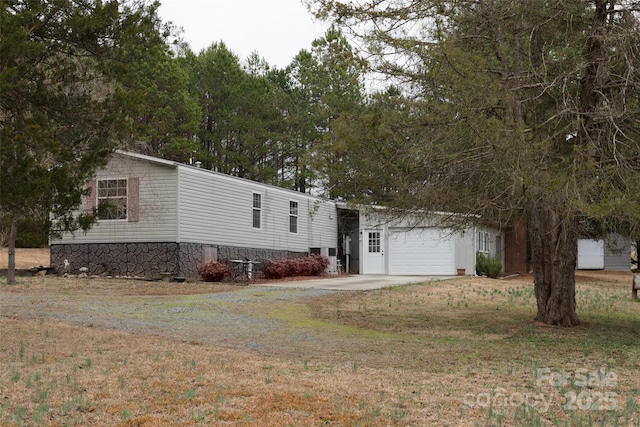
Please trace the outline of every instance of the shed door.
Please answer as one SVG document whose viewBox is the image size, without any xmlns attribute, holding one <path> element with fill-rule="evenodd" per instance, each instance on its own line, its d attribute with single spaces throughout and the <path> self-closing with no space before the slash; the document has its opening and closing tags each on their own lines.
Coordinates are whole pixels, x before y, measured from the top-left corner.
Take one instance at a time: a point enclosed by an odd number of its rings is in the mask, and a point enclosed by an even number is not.
<svg viewBox="0 0 640 427">
<path fill-rule="evenodd" d="M 437 228 L 391 228 L 389 239 L 389 274 L 404 275 L 408 274 L 423 275 L 455 275 L 455 248 L 452 235 Z"/>
<path fill-rule="evenodd" d="M 383 238 L 383 234 L 381 230 L 368 230 L 363 233 L 364 238 L 363 245 L 363 270 L 360 274 L 385 274 L 385 264 Z"/>
<path fill-rule="evenodd" d="M 578 250 L 577 269 L 604 269 L 604 240 L 601 240 L 578 239 Z"/>
</svg>

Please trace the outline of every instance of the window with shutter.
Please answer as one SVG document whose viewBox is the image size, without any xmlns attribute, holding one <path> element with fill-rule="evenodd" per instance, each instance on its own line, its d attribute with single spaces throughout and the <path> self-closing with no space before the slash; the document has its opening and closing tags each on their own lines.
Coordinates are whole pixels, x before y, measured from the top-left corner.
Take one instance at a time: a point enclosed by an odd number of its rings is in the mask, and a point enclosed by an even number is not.
<svg viewBox="0 0 640 427">
<path fill-rule="evenodd" d="M 129 177 L 128 182 L 128 218 L 127 218 L 129 222 L 138 222 L 140 217 L 139 200 L 139 178 L 135 177 Z"/>
<path fill-rule="evenodd" d="M 119 178 L 117 179 L 101 179 L 97 181 L 97 193 L 98 215 L 98 219 L 103 220 L 127 220 L 128 198 L 127 199 L 128 190 L 128 183 L 126 178 Z"/>
<path fill-rule="evenodd" d="M 109 220 L 126 220 L 130 222 L 135 222 L 139 221 L 140 212 L 139 207 L 139 178 L 135 177 L 120 178 L 96 179 L 90 180 L 87 184 L 87 194 L 84 199 L 83 204 L 83 211 L 90 212 L 99 207 L 98 219 L 102 221 Z"/>
<path fill-rule="evenodd" d="M 96 180 L 92 178 L 87 184 L 87 194 L 84 196 L 83 211 L 91 213 L 96 206 Z"/>
</svg>

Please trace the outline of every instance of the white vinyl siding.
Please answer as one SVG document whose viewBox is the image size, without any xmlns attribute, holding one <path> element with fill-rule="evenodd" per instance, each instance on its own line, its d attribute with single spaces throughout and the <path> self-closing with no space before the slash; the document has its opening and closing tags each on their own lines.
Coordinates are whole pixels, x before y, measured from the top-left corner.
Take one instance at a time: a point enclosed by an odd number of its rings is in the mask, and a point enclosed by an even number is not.
<svg viewBox="0 0 640 427">
<path fill-rule="evenodd" d="M 97 172 L 95 182 L 97 189 L 97 182 L 104 179 L 112 179 L 116 177 L 127 177 L 130 186 L 133 181 L 137 183 L 136 195 L 138 199 L 138 206 L 135 212 L 129 206 L 128 221 L 108 221 L 100 220 L 87 232 L 66 233 L 61 240 L 52 239 L 52 244 L 63 243 L 125 243 L 148 242 L 175 242 L 177 237 L 177 168 L 135 159 L 129 156 L 116 153 L 107 166 Z M 98 195 L 94 193 L 90 196 L 96 202 Z M 133 192 L 129 188 L 129 199 L 133 196 Z"/>
<path fill-rule="evenodd" d="M 440 225 L 438 216 L 410 216 L 395 217 L 385 215 L 385 209 L 375 209 L 361 210 L 360 215 L 359 266 L 361 274 L 410 274 L 455 275 L 458 269 L 463 269 L 467 275 L 475 271 L 476 251 L 482 250 L 491 255 L 498 255 L 502 261 L 502 254 L 496 254 L 497 248 L 503 247 L 501 237 L 500 230 L 489 227 L 473 228 L 456 231 Z M 380 262 L 371 262 L 369 256 L 377 247 L 377 235 L 375 230 L 381 230 L 380 254 L 382 255 L 384 268 L 375 268 Z"/>
<path fill-rule="evenodd" d="M 183 242 L 202 243 L 218 245 L 293 251 L 301 252 L 308 251 L 310 247 L 337 247 L 337 216 L 335 204 L 309 195 L 197 168 L 182 166 L 179 169 L 179 214 L 180 222 L 179 239 Z M 261 229 L 253 228 L 253 193 L 261 194 Z M 289 233 L 290 200 L 298 203 L 298 234 Z"/>
<path fill-rule="evenodd" d="M 86 233 L 65 234 L 61 240 L 52 240 L 51 244 L 98 243 L 174 242 L 305 252 L 312 247 L 337 247 L 337 212 L 335 203 L 304 194 L 165 160 L 129 153 L 116 153 L 105 169 L 98 172 L 93 184 L 102 179 L 126 177 L 128 181 L 138 183 L 136 195 L 140 203 L 136 210 L 129 206 L 128 216 L 135 216 L 135 221 L 99 221 Z M 261 194 L 261 229 L 253 229 L 253 193 Z M 298 203 L 297 233 L 288 233 L 290 226 L 290 201 Z M 89 203 L 85 203 L 84 209 L 90 209 Z M 134 195 L 129 187 L 129 197 Z"/>
</svg>

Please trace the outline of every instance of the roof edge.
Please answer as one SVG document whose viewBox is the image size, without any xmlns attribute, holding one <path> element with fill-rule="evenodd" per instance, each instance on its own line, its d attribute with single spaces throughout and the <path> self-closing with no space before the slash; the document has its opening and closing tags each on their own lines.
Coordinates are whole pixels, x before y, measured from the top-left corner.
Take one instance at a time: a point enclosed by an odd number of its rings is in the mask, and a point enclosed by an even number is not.
<svg viewBox="0 0 640 427">
<path fill-rule="evenodd" d="M 153 163 L 176 168 L 181 164 L 177 162 L 156 157 L 146 155 L 138 153 L 121 150 L 116 150 L 115 153 L 121 155 Z"/>
</svg>

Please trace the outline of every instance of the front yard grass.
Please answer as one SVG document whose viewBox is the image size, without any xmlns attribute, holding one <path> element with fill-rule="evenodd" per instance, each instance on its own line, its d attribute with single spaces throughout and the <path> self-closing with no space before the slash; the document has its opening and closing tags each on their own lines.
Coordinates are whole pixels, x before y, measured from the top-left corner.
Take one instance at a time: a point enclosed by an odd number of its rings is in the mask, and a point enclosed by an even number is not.
<svg viewBox="0 0 640 427">
<path fill-rule="evenodd" d="M 9 426 L 72 425 L 166 426 L 181 425 L 286 426 L 341 425 L 345 426 L 428 425 L 473 426 L 637 426 L 640 421 L 640 303 L 630 301 L 630 274 L 591 273 L 579 276 L 577 288 L 578 313 L 583 324 L 569 330 L 534 323 L 535 303 L 531 279 L 502 280 L 463 278 L 364 292 L 340 292 L 306 298 L 289 298 L 290 291 L 264 291 L 260 288 L 196 283 L 180 285 L 178 295 L 160 283 L 133 293 L 139 282 L 44 278 L 23 279 L 15 286 L 0 285 L 1 295 L 29 296 L 24 305 L 41 304 L 44 311 L 37 316 L 27 309 L 11 308 L 0 313 L 0 424 Z M 215 310 L 254 318 L 255 350 L 234 342 L 211 344 L 216 325 L 207 323 L 206 311 L 212 308 L 210 294 L 218 291 L 243 297 L 216 305 Z M 80 322 L 58 322 L 47 316 L 46 308 L 61 297 L 81 306 L 102 307 L 118 315 L 118 328 L 103 328 Z M 176 323 L 165 321 L 161 332 L 126 332 L 127 321 L 151 322 L 163 313 L 171 313 Z M 261 330 L 261 323 L 278 327 Z"/>
</svg>

